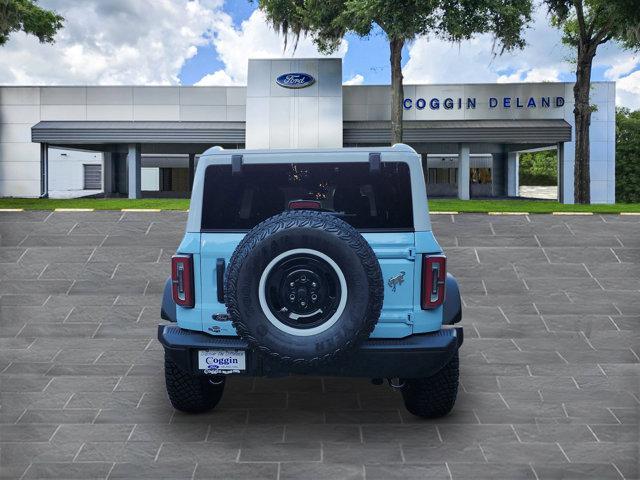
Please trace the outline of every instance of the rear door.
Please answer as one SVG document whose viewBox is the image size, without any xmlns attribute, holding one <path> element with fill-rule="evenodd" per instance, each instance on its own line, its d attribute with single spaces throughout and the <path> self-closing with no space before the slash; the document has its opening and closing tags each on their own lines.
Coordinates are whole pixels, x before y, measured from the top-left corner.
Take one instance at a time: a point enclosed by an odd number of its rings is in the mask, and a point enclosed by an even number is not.
<svg viewBox="0 0 640 480">
<path fill-rule="evenodd" d="M 362 233 L 375 252 L 380 264 L 384 285 L 384 298 L 383 309 L 378 323 L 372 335 L 373 337 L 390 338 L 399 338 L 412 334 L 412 315 L 414 302 L 415 262 L 415 233 L 409 232 L 379 233 Z"/>
<path fill-rule="evenodd" d="M 220 265 L 228 266 L 233 251 L 248 231 L 262 221 L 289 208 L 295 208 L 299 205 L 312 206 L 337 216 L 359 230 L 374 250 L 381 266 L 385 292 L 382 315 L 372 336 L 396 338 L 411 334 L 411 317 L 414 303 L 415 269 L 415 239 L 409 167 L 405 162 L 382 162 L 380 169 L 371 172 L 369 162 L 330 163 L 312 162 L 299 163 L 249 164 L 242 165 L 241 173 L 232 173 L 231 165 L 211 165 L 206 168 L 204 182 L 201 239 L 202 319 L 204 332 L 222 335 L 234 335 L 235 331 L 226 317 L 226 309 L 218 294 L 221 290 Z"/>
</svg>

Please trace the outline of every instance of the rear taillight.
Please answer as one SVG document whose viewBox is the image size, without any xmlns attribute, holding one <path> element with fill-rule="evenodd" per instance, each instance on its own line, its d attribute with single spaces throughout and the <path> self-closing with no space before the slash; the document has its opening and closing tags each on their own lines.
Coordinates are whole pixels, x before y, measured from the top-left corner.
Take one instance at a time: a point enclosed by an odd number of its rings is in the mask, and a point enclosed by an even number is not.
<svg viewBox="0 0 640 480">
<path fill-rule="evenodd" d="M 442 255 L 424 255 L 422 267 L 422 284 L 421 305 L 422 309 L 432 309 L 438 307 L 443 303 L 445 295 L 446 271 L 446 257 Z"/>
<path fill-rule="evenodd" d="M 307 209 L 318 210 L 322 208 L 320 201 L 312 200 L 293 200 L 288 203 L 288 209 L 292 210 L 301 209 Z"/>
<path fill-rule="evenodd" d="M 172 289 L 173 299 L 176 304 L 183 307 L 190 308 L 194 306 L 194 293 L 193 270 L 193 263 L 191 255 L 174 255 L 172 258 Z"/>
</svg>

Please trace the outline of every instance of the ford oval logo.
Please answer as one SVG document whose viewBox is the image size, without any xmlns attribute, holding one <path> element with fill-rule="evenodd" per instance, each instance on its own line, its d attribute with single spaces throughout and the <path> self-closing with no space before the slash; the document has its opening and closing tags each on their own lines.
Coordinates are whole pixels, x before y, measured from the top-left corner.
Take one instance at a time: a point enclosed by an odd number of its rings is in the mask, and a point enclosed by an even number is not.
<svg viewBox="0 0 640 480">
<path fill-rule="evenodd" d="M 276 82 L 279 85 L 285 88 L 291 88 L 295 89 L 307 87 L 315 83 L 315 78 L 309 74 L 303 73 L 287 73 L 277 77 Z"/>
</svg>

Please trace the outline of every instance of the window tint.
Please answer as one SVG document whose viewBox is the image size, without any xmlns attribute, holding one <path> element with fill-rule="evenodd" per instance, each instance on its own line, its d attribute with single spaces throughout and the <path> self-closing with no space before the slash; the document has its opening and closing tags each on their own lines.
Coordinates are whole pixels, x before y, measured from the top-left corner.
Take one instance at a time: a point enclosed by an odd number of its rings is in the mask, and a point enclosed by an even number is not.
<svg viewBox="0 0 640 480">
<path fill-rule="evenodd" d="M 291 208 L 313 208 L 332 213 L 359 229 L 413 230 L 410 175 L 407 163 L 382 163 L 380 173 L 370 173 L 368 162 L 350 163 L 259 164 L 243 165 L 241 174 L 232 175 L 230 165 L 210 165 L 205 172 L 205 177 L 202 216 L 202 229 L 207 230 L 247 230 L 271 216 Z"/>
</svg>

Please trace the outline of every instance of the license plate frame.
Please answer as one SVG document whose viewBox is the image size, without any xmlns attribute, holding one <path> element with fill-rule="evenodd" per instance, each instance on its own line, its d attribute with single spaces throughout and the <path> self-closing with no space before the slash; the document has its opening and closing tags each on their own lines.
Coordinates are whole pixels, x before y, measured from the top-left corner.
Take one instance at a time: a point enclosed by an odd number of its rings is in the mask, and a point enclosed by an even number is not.
<svg viewBox="0 0 640 480">
<path fill-rule="evenodd" d="M 219 374 L 240 373 L 246 370 L 246 353 L 244 350 L 230 349 L 208 349 L 198 351 L 198 369 L 207 374 Z"/>
</svg>

